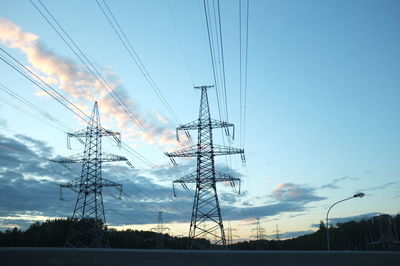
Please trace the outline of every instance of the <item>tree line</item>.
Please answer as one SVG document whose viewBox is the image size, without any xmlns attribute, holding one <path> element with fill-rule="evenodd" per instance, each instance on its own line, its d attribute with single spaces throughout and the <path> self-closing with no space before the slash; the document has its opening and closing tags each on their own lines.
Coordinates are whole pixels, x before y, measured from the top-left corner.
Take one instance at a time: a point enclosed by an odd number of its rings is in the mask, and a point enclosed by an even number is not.
<svg viewBox="0 0 400 266">
<path fill-rule="evenodd" d="M 395 216 L 385 215 L 381 215 L 358 221 L 351 221 L 337 224 L 329 228 L 330 240 L 330 246 L 332 250 L 400 250 L 400 243 L 399 239 L 400 227 L 400 213 Z M 67 236 L 68 231 L 73 221 L 72 219 L 61 219 L 49 220 L 42 222 L 36 222 L 30 225 L 28 229 L 24 231 L 17 228 L 9 229 L 0 232 L 0 246 L 5 247 L 63 247 Z M 160 248 L 177 249 L 186 249 L 189 238 L 185 237 L 175 237 L 168 234 L 160 234 L 155 232 L 134 230 L 129 229 L 118 231 L 114 229 L 108 229 L 110 247 L 115 248 L 146 249 Z M 327 247 L 327 228 L 321 220 L 318 230 L 312 233 L 293 238 L 281 240 L 265 240 L 243 241 L 227 245 L 227 249 L 238 250 L 325 250 Z M 221 248 L 221 246 L 215 246 L 209 240 L 203 239 L 203 245 L 211 249 Z"/>
</svg>

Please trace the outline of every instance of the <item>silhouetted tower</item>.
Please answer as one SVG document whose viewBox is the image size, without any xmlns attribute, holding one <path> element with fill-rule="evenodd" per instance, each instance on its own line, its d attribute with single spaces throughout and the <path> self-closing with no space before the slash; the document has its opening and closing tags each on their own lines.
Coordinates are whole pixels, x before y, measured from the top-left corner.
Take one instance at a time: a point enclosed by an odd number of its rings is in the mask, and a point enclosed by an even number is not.
<svg viewBox="0 0 400 266">
<path fill-rule="evenodd" d="M 116 155 L 108 154 L 102 152 L 102 137 L 107 136 L 112 136 L 120 147 L 120 133 L 107 130 L 101 127 L 98 106 L 97 102 L 95 102 L 91 116 L 87 128 L 76 132 L 67 134 L 69 147 L 69 138 L 74 137 L 80 139 L 85 139 L 85 147 L 83 153 L 60 159 L 51 161 L 62 163 L 82 163 L 81 177 L 69 183 L 60 185 L 60 191 L 64 188 L 69 188 L 77 192 L 78 194 L 72 218 L 72 225 L 68 233 L 65 246 L 70 247 L 108 247 L 108 240 L 103 201 L 103 195 L 102 191 L 103 187 L 115 187 L 119 193 L 119 198 L 121 197 L 122 189 L 122 185 L 102 178 L 102 163 L 106 162 L 125 161 L 128 165 L 132 167 L 130 163 L 125 157 Z"/>
<path fill-rule="evenodd" d="M 280 231 L 278 227 L 278 225 L 276 225 L 275 236 L 275 240 L 279 241 L 280 239 Z"/>
<path fill-rule="evenodd" d="M 233 237 L 238 237 L 238 235 L 237 235 L 232 233 L 238 230 L 232 228 L 230 223 L 229 223 L 227 228 L 226 229 L 226 240 L 228 245 L 234 244 L 233 243 Z"/>
<path fill-rule="evenodd" d="M 157 248 L 161 249 L 164 248 L 164 233 L 169 229 L 168 227 L 164 227 L 163 223 L 162 214 L 163 212 L 161 211 L 159 212 L 158 213 L 158 222 L 156 227 L 149 229 L 151 230 L 157 233 L 158 233 L 156 243 Z"/>
<path fill-rule="evenodd" d="M 260 220 L 260 218 L 257 218 L 256 228 L 252 229 L 252 231 L 255 231 L 255 234 L 253 235 L 250 236 L 254 238 L 257 240 L 264 240 L 266 238 L 265 229 L 261 227 Z"/>
<path fill-rule="evenodd" d="M 192 215 L 189 233 L 189 240 L 188 249 L 193 248 L 193 245 L 199 248 L 206 248 L 195 238 L 205 238 L 210 237 L 210 239 L 217 238 L 216 244 L 225 246 L 226 242 L 221 213 L 216 186 L 216 182 L 230 182 L 233 187 L 235 181 L 241 182 L 239 178 L 235 178 L 227 174 L 215 170 L 215 166 L 214 157 L 220 155 L 241 154 L 244 163 L 244 150 L 213 144 L 212 128 L 225 128 L 226 135 L 229 136 L 229 127 L 234 128 L 234 125 L 229 123 L 211 119 L 207 93 L 207 89 L 214 86 L 202 86 L 194 88 L 201 89 L 201 96 L 199 116 L 197 120 L 181 126 L 177 127 L 177 138 L 179 142 L 179 130 L 198 130 L 198 142 L 196 146 L 189 147 L 172 153 L 165 153 L 169 157 L 197 157 L 197 172 L 173 181 L 173 184 L 180 183 L 185 188 L 187 188 L 186 183 L 195 183 L 196 187 L 192 211 Z M 201 225 L 207 222 L 207 230 Z"/>
</svg>

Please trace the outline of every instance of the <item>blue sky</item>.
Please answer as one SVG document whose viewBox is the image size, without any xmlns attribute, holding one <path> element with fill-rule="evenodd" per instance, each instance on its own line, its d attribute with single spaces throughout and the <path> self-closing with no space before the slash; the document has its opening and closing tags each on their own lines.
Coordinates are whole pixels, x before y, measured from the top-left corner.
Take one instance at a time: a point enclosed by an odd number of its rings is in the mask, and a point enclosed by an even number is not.
<svg viewBox="0 0 400 266">
<path fill-rule="evenodd" d="M 361 191 L 366 193 L 366 197 L 345 202 L 333 209 L 330 216 L 337 219 L 380 213 L 397 214 L 400 194 L 400 127 L 399 123 L 400 67 L 399 2 L 395 1 L 262 1 L 250 0 L 247 98 L 245 140 L 247 167 L 241 165 L 239 158 L 226 159 L 217 157 L 217 166 L 235 173 L 242 178 L 243 192 L 239 197 L 227 186 L 219 184 L 223 218 L 237 228 L 240 238 L 248 238 L 258 216 L 267 233 L 272 233 L 277 223 L 281 231 L 291 236 L 316 229 L 313 225 L 324 219 L 328 207 L 333 203 Z M 26 66 L 49 82 L 60 93 L 89 113 L 94 100 L 98 100 L 104 127 L 122 132 L 122 140 L 160 168 L 154 169 L 107 141 L 104 150 L 128 157 L 135 167 L 134 171 L 121 164 L 105 166 L 105 178 L 124 184 L 126 195 L 121 202 L 110 196 L 105 198 L 106 214 L 109 225 L 148 229 L 157 221 L 157 211 L 162 210 L 172 233 L 186 235 L 189 225 L 193 191 L 179 191 L 177 199 L 172 196 L 171 181 L 193 171 L 193 160 L 179 159 L 176 170 L 151 139 L 122 112 L 30 2 L 0 0 L 0 47 L 17 58 Z M 182 123 L 197 119 L 200 94 L 192 86 L 214 84 L 202 1 L 148 1 L 107 1 L 144 65 Z M 79 166 L 73 165 L 68 169 L 45 160 L 80 152 L 83 146 L 74 141 L 72 152 L 66 148 L 65 130 L 17 101 L 1 89 L 0 94 L 1 191 L 0 228 L 18 225 L 24 227 L 33 220 L 71 216 L 76 194 L 66 192 L 64 201 L 59 201 L 57 184 L 79 177 Z M 42 1 L 110 84 L 129 104 L 131 110 L 156 137 L 163 150 L 172 151 L 180 147 L 173 134 L 177 125 L 121 44 L 95 1 Z M 220 0 L 226 76 L 229 122 L 235 123 L 237 136 L 232 146 L 240 146 L 240 78 L 238 1 Z M 0 83 L 55 117 L 75 131 L 85 125 L 62 105 L 42 93 L 8 65 L 0 61 Z M 219 119 L 215 90 L 209 91 L 212 116 Z M 215 142 L 223 143 L 217 131 Z"/>
</svg>

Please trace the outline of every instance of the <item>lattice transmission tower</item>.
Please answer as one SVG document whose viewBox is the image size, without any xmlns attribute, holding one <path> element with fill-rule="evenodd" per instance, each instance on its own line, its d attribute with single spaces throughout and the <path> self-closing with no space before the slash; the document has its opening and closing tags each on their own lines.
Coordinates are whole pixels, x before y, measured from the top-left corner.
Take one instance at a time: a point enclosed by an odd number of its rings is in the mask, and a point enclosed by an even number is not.
<svg viewBox="0 0 400 266">
<path fill-rule="evenodd" d="M 252 229 L 253 233 L 254 231 L 255 233 L 256 234 L 249 236 L 256 239 L 257 240 L 265 240 L 267 236 L 265 232 L 265 229 L 261 227 L 260 220 L 260 218 L 257 218 L 256 227 L 257 228 Z"/>
<path fill-rule="evenodd" d="M 240 187 L 240 179 L 215 170 L 215 166 L 214 157 L 219 155 L 240 154 L 243 162 L 245 161 L 244 150 L 235 148 L 218 145 L 213 144 L 213 129 L 218 128 L 225 128 L 226 135 L 229 136 L 229 127 L 235 128 L 233 124 L 221 121 L 211 119 L 207 93 L 207 89 L 214 86 L 203 86 L 194 88 L 201 89 L 201 95 L 199 115 L 197 120 L 180 126 L 176 129 L 178 142 L 179 140 L 179 130 L 198 130 L 198 144 L 172 153 L 165 153 L 169 157 L 197 157 L 197 165 L 196 172 L 173 181 L 173 187 L 177 182 L 187 189 L 187 183 L 195 183 L 196 187 L 189 233 L 189 240 L 188 249 L 197 248 L 204 249 L 205 247 L 199 239 L 202 238 L 216 239 L 216 245 L 226 245 L 226 241 L 221 213 L 216 186 L 216 182 L 230 182 L 233 187 L 238 180 Z M 202 226 L 207 222 L 207 227 Z"/>
<path fill-rule="evenodd" d="M 226 236 L 227 244 L 229 245 L 233 244 L 233 241 L 234 237 L 240 237 L 236 234 L 233 233 L 237 231 L 237 229 L 232 228 L 231 224 L 230 223 L 229 221 L 228 226 L 225 231 L 226 231 L 227 238 Z"/>
<path fill-rule="evenodd" d="M 169 228 L 164 226 L 163 221 L 162 214 L 163 212 L 161 211 L 159 212 L 158 213 L 158 219 L 157 226 L 150 229 L 152 231 L 153 231 L 157 233 L 156 246 L 159 249 L 163 249 L 164 247 L 164 233 L 169 230 L 170 230 Z"/>
<path fill-rule="evenodd" d="M 275 240 L 280 241 L 280 234 L 281 230 L 280 232 L 278 225 L 276 225 L 275 236 Z"/>
<path fill-rule="evenodd" d="M 61 194 L 63 188 L 68 188 L 78 193 L 72 218 L 72 224 L 67 236 L 65 245 L 68 247 L 109 247 L 103 201 L 103 193 L 102 191 L 104 187 L 113 187 L 117 189 L 120 199 L 122 191 L 122 185 L 106 179 L 102 178 L 102 163 L 106 162 L 125 161 L 131 168 L 132 166 L 125 157 L 102 152 L 102 137 L 109 136 L 113 138 L 120 147 L 120 133 L 108 130 L 101 127 L 98 105 L 96 101 L 86 129 L 81 130 L 74 133 L 68 133 L 67 138 L 68 148 L 70 145 L 69 139 L 73 137 L 84 141 L 85 145 L 84 152 L 68 157 L 51 161 L 62 163 L 82 163 L 81 176 L 69 183 L 60 185 Z"/>
</svg>

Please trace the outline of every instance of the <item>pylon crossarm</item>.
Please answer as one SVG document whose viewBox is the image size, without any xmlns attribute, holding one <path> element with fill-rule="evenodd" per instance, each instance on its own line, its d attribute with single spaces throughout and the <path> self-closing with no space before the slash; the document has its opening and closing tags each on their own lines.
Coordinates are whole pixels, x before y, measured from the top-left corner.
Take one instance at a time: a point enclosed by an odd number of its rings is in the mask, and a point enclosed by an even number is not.
<svg viewBox="0 0 400 266">
<path fill-rule="evenodd" d="M 86 137 L 86 128 L 85 130 L 81 130 L 74 133 L 67 133 L 67 148 L 70 149 L 71 149 L 71 144 L 70 139 L 73 137 L 77 139 L 81 144 L 85 145 L 85 141 L 83 139 L 87 138 Z"/>
<path fill-rule="evenodd" d="M 198 129 L 199 121 L 197 120 L 190 122 L 186 124 L 181 125 L 175 129 L 178 131 L 183 130 L 194 130 Z"/>
<path fill-rule="evenodd" d="M 175 183 L 176 184 L 178 183 L 181 184 L 182 186 L 185 190 L 189 190 L 189 189 L 186 184 L 187 183 L 195 183 L 196 181 L 191 180 L 188 178 L 183 177 L 183 178 L 173 181 L 173 189 L 174 197 L 176 197 Z"/>
<path fill-rule="evenodd" d="M 190 174 L 183 177 L 172 182 L 177 183 L 196 183 L 196 179 L 197 175 L 196 173 L 192 173 L 194 174 Z"/>
<path fill-rule="evenodd" d="M 100 128 L 97 132 L 97 130 L 93 130 L 93 134 L 95 134 L 100 137 L 105 136 L 117 136 L 120 141 L 120 139 L 121 133 L 116 131 L 109 130 L 104 128 Z M 82 137 L 85 138 L 88 134 L 92 133 L 87 129 L 83 129 L 72 133 L 67 133 L 67 136 L 71 138 L 72 137 L 78 138 Z"/>
<path fill-rule="evenodd" d="M 106 136 L 110 136 L 114 139 L 118 146 L 119 148 L 121 144 L 121 133 L 119 132 L 109 130 L 101 127 L 99 131 L 94 131 L 93 134 L 95 134 L 100 137 Z M 84 141 L 82 139 L 86 138 L 89 133 L 90 135 L 90 132 L 88 132 L 88 129 L 84 129 L 71 133 L 67 133 L 67 146 L 70 147 L 70 138 L 75 137 L 73 138 L 77 138 L 83 145 L 84 143 Z"/>
<path fill-rule="evenodd" d="M 100 185 L 103 187 L 120 187 L 122 190 L 122 185 L 118 183 L 102 178 L 101 181 Z"/>
<path fill-rule="evenodd" d="M 103 187 L 113 187 L 117 190 L 118 194 L 118 199 L 121 199 L 123 191 L 122 189 L 122 185 L 118 183 L 102 178 L 101 181 L 100 186 Z"/>
<path fill-rule="evenodd" d="M 70 137 L 71 133 L 67 133 L 67 148 L 70 149 L 71 149 L 71 145 L 70 141 L 71 135 Z M 83 145 L 85 145 L 85 141 L 81 138 L 83 137 L 77 137 L 77 140 Z"/>
<path fill-rule="evenodd" d="M 63 190 L 64 188 L 68 188 L 74 191 L 75 192 L 79 192 L 79 185 L 77 185 L 73 183 L 69 183 L 65 184 L 61 184 L 59 185 L 60 191 L 59 189 L 60 195 L 60 200 L 64 200 L 63 194 Z"/>
<path fill-rule="evenodd" d="M 169 153 L 165 153 L 166 156 L 171 157 L 195 157 L 199 154 L 197 146 L 190 146 L 192 147 L 182 149 L 174 152 Z"/>
<path fill-rule="evenodd" d="M 66 157 L 59 159 L 50 159 L 49 161 L 61 163 L 80 163 L 84 162 L 83 152 L 79 154 L 74 155 L 67 157 Z"/>
<path fill-rule="evenodd" d="M 60 159 L 51 159 L 50 161 L 62 163 L 83 163 L 90 160 L 90 161 L 97 160 L 100 162 L 106 162 L 125 161 L 129 166 L 133 167 L 126 157 L 117 155 L 103 153 L 101 157 L 99 158 L 89 158 L 85 157 L 83 153 L 79 153 L 79 154 L 74 155 Z"/>
<path fill-rule="evenodd" d="M 235 189 L 236 187 L 235 182 L 238 182 L 239 184 L 239 189 L 238 194 L 242 193 L 241 192 L 241 182 L 240 178 L 236 178 L 222 172 L 217 172 L 216 170 L 216 175 L 215 182 L 229 182 L 232 187 L 233 188 Z"/>
<path fill-rule="evenodd" d="M 86 134 L 87 129 L 84 129 L 77 131 L 73 133 L 67 133 L 67 137 L 70 138 L 74 137 L 77 138 L 81 138 L 81 137 L 85 138 L 87 133 Z"/>
<path fill-rule="evenodd" d="M 206 155 L 206 156 L 210 154 L 212 149 L 210 149 L 199 151 L 197 146 L 193 146 L 186 148 L 173 152 L 169 153 L 165 153 L 166 156 L 171 157 L 195 157 L 199 155 Z M 214 145 L 213 148 L 213 155 L 217 156 L 219 155 L 240 154 L 244 154 L 244 149 L 242 149 L 230 147 L 219 145 Z M 245 159 L 243 155 L 242 157 L 242 161 L 246 160 Z"/>
<path fill-rule="evenodd" d="M 214 145 L 213 147 L 214 151 L 214 155 L 221 155 L 238 154 L 244 154 L 244 149 L 242 149 L 230 147 L 219 145 Z"/>
<path fill-rule="evenodd" d="M 122 161 L 129 162 L 127 158 L 123 156 L 111 154 L 103 153 L 100 160 L 102 161 L 100 162 L 109 162 Z"/>
<path fill-rule="evenodd" d="M 230 127 L 234 127 L 234 124 L 222 121 L 211 119 L 211 123 L 209 124 L 207 120 L 207 123 L 204 123 L 204 121 L 198 120 L 193 121 L 189 123 L 181 125 L 178 127 L 177 128 L 178 132 L 180 130 L 197 130 L 202 128 L 203 127 L 211 125 L 211 128 L 217 128 Z"/>
</svg>

